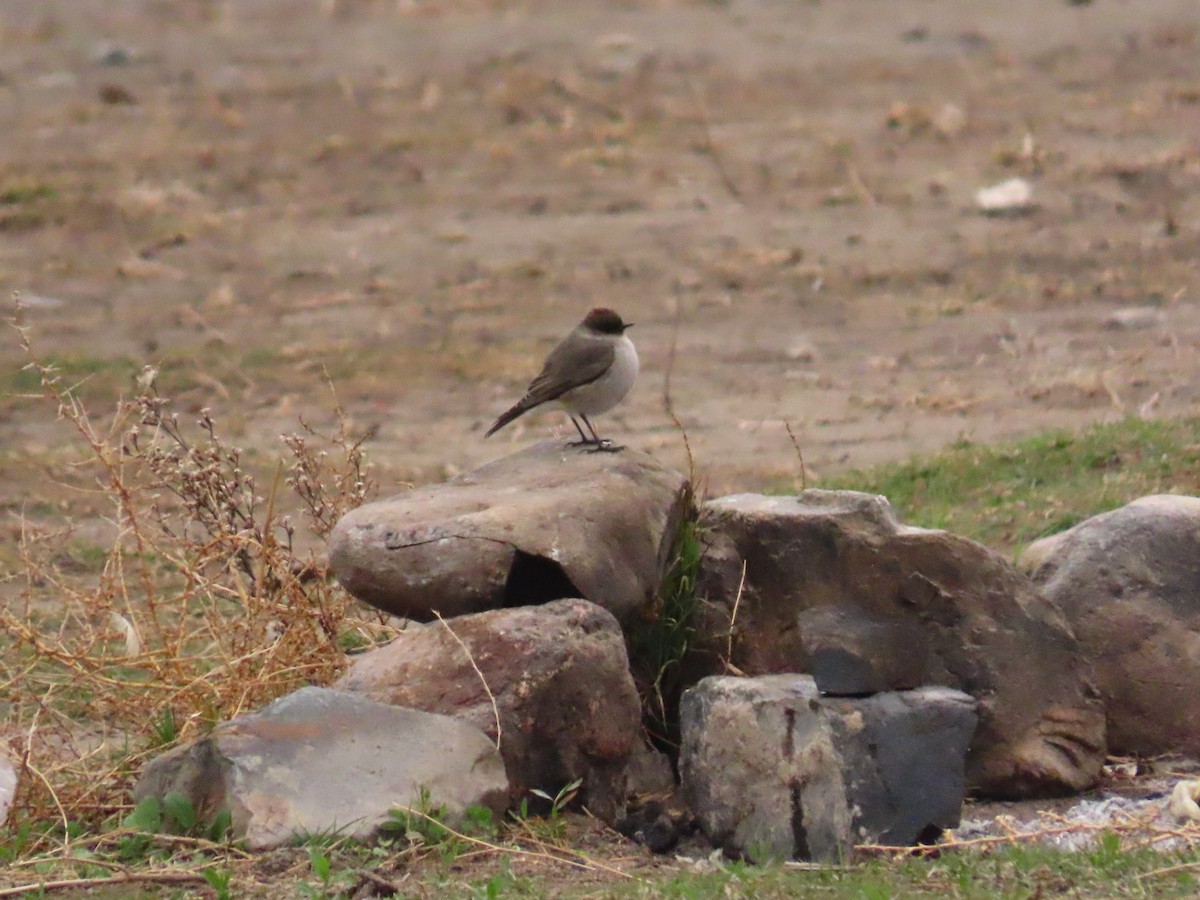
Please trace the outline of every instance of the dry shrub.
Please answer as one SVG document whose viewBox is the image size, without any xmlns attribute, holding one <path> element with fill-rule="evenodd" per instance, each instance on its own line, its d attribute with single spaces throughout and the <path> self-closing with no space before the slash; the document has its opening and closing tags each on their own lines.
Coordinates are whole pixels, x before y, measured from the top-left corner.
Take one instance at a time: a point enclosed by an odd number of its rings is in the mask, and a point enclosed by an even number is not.
<svg viewBox="0 0 1200 900">
<path fill-rule="evenodd" d="M 81 438 L 81 468 L 113 510 L 107 524 L 113 535 L 99 574 L 84 572 L 62 551 L 70 528 L 40 528 L 22 522 L 20 590 L 0 613 L 0 709 L 6 712 L 5 732 L 23 767 L 17 814 L 27 819 L 94 824 L 120 809 L 142 760 L 154 752 L 303 685 L 328 683 L 345 665 L 344 645 L 372 643 L 388 630 L 379 616 L 371 617 L 328 577 L 319 550 L 338 517 L 362 502 L 372 488 L 360 443 L 352 441 L 339 406 L 335 433 L 323 436 L 300 422 L 302 432 L 283 438 L 287 451 L 265 488 L 257 482 L 240 449 L 223 439 L 209 410 L 201 411 L 198 423 L 183 423 L 154 388 L 155 370 L 144 370 L 135 397 L 119 401 L 110 421 L 99 428 L 53 368 L 37 358 L 23 329 L 18 329 L 31 366 L 40 376 L 43 394 Z M 305 523 L 300 533 L 286 512 L 293 509 Z M 312 549 L 297 549 L 302 538 Z"/>
</svg>

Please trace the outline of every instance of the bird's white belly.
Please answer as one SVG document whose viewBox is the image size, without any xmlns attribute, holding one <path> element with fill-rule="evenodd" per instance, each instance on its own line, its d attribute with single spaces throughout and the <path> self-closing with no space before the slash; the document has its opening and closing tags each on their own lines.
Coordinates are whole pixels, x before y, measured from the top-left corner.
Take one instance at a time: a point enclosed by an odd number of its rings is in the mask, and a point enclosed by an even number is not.
<svg viewBox="0 0 1200 900">
<path fill-rule="evenodd" d="M 639 360 L 635 347 L 629 338 L 623 335 L 616 343 L 613 364 L 604 375 L 592 382 L 568 392 L 558 399 L 561 404 L 569 413 L 589 416 L 607 412 L 623 400 L 633 386 L 639 371 Z"/>
</svg>

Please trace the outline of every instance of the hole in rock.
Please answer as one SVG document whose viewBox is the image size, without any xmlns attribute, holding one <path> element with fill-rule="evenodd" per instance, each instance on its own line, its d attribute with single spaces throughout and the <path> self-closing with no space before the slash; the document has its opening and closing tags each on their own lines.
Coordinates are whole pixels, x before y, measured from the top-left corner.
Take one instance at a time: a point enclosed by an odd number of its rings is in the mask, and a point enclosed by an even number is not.
<svg viewBox="0 0 1200 900">
<path fill-rule="evenodd" d="M 937 843 L 940 839 L 944 831 L 943 827 L 930 823 L 925 826 L 918 835 L 915 842 L 920 845 L 932 845 Z"/>
<path fill-rule="evenodd" d="M 580 591 L 571 581 L 558 563 L 550 559 L 516 550 L 504 588 L 503 602 L 506 607 L 542 604 L 557 599 L 582 597 Z"/>
</svg>

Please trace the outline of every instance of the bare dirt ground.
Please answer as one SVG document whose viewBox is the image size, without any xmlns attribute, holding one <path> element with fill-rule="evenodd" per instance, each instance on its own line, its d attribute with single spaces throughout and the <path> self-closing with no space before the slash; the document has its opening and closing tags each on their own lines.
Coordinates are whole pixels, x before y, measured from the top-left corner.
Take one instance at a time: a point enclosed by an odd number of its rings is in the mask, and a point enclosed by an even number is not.
<svg viewBox="0 0 1200 900">
<path fill-rule="evenodd" d="M 801 2 L 422 2 L 418 0 L 47 0 L 0 3 L 0 288 L 22 292 L 37 348 L 61 361 L 93 402 L 128 390 L 141 363 L 161 366 L 160 384 L 184 412 L 208 406 L 240 442 L 272 452 L 298 416 L 328 422 L 327 370 L 389 487 L 440 478 L 552 433 L 574 434 L 560 413 L 531 416 L 484 443 L 481 431 L 523 388 L 547 350 L 592 305 L 610 305 L 633 321 L 645 373 L 627 405 L 601 421 L 601 431 L 684 465 L 682 440 L 663 407 L 664 379 L 713 493 L 787 483 L 798 471 L 789 422 L 812 474 L 906 456 L 966 436 L 983 441 L 1132 414 L 1167 415 L 1194 411 L 1200 388 L 1200 20 L 1193 0 L 975 3 L 892 0 Z M 52 409 L 17 396 L 28 387 L 14 337 L 0 348 L 9 381 L 0 408 L 9 509 L 42 491 L 22 463 L 57 451 Z M 1031 181 L 1037 208 L 1025 216 L 985 217 L 974 208 L 975 189 L 1018 175 Z M 1109 315 L 1130 305 L 1150 309 L 1133 327 L 1113 327 Z"/>
</svg>

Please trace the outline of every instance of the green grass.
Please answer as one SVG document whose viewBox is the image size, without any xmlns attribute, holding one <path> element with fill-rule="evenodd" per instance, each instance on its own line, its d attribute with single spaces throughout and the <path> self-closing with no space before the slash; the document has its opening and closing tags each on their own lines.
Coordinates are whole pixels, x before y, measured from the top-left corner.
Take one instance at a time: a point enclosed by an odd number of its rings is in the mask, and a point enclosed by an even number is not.
<svg viewBox="0 0 1200 900">
<path fill-rule="evenodd" d="M 32 202 L 44 198 L 52 198 L 57 195 L 57 191 L 52 185 L 37 181 L 15 181 L 7 183 L 0 184 L 0 205 L 15 205 Z"/>
<path fill-rule="evenodd" d="M 1154 421 L 1130 418 L 1117 423 L 1094 426 L 1077 433 L 1056 430 L 1009 444 L 987 446 L 964 441 L 931 456 L 842 474 L 821 483 L 821 488 L 858 490 L 885 495 L 905 523 L 954 531 L 999 550 L 1012 551 L 1044 535 L 1063 530 L 1089 517 L 1152 493 L 1195 493 L 1200 490 L 1200 418 Z"/>
<path fill-rule="evenodd" d="M 672 553 L 672 562 L 660 588 L 656 602 L 643 621 L 630 634 L 630 661 L 641 698 L 646 729 L 656 739 L 669 744 L 678 742 L 678 702 L 683 689 L 681 665 L 690 648 L 695 628 L 694 622 L 700 600 L 696 593 L 697 581 L 703 546 L 699 523 L 693 516 L 690 496 L 686 502 L 689 516 L 681 523 Z"/>
<path fill-rule="evenodd" d="M 1096 851 L 1075 853 L 1032 847 L 1013 847 L 990 853 L 974 852 L 947 853 L 935 860 L 910 858 L 897 861 L 873 860 L 860 865 L 803 870 L 776 865 L 758 867 L 731 863 L 716 872 L 677 874 L 653 879 L 649 884 L 613 886 L 602 892 L 581 892 L 564 896 L 608 898 L 686 898 L 690 900 L 739 900 L 805 897 L 861 898 L 865 900 L 936 896 L 984 900 L 1062 895 L 1076 897 L 1194 897 L 1200 882 L 1200 857 L 1121 849 L 1112 835 Z M 1193 866 L 1170 872 L 1160 871 L 1175 865 Z"/>
<path fill-rule="evenodd" d="M 139 367 L 129 359 L 121 357 L 109 358 L 80 354 L 67 354 L 59 355 L 49 354 L 42 361 L 52 366 L 61 377 L 65 385 L 74 387 L 77 383 L 99 380 L 103 381 L 110 394 L 116 394 L 122 386 L 127 389 L 132 385 L 133 376 L 139 371 Z M 10 391 L 24 393 L 41 393 L 41 378 L 38 372 L 30 368 L 18 368 L 10 372 L 7 386 Z"/>
</svg>

